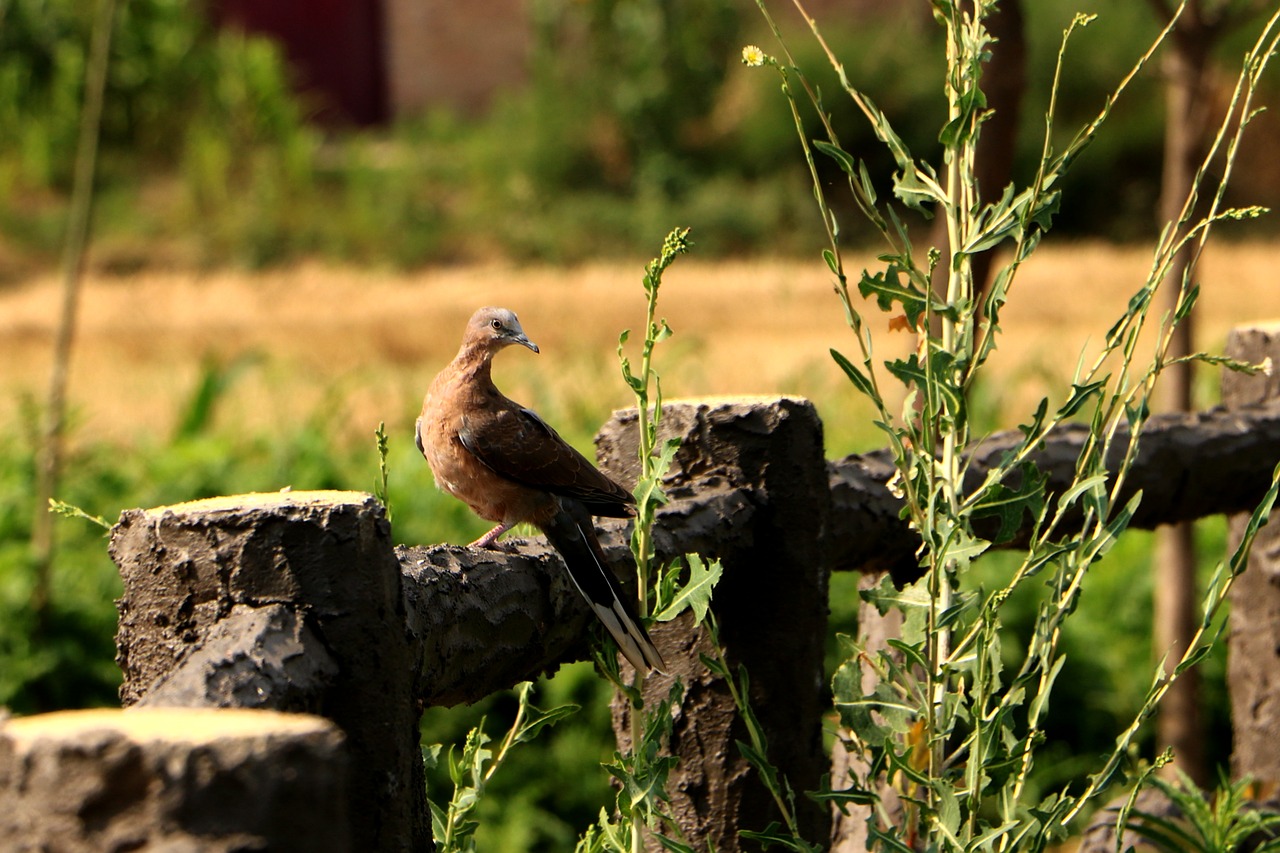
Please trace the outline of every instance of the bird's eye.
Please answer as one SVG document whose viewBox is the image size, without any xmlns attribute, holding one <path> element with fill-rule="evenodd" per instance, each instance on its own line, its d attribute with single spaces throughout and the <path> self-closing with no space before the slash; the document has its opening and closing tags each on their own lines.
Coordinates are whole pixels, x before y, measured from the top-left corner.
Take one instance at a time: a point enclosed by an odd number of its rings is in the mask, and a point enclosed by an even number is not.
<svg viewBox="0 0 1280 853">
<path fill-rule="evenodd" d="M 503 327 L 502 322 L 498 319 L 493 319 L 490 324 L 492 328 L 496 331 L 502 331 Z"/>
</svg>

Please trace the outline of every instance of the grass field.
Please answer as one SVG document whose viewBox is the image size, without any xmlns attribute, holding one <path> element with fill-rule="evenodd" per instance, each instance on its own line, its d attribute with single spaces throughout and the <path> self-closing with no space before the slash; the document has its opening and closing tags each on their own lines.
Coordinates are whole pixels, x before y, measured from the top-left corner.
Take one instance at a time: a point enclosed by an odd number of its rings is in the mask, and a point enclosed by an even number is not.
<svg viewBox="0 0 1280 853">
<path fill-rule="evenodd" d="M 139 435 L 166 435 L 207 360 L 250 362 L 218 414 L 225 424 L 248 430 L 271 428 L 327 406 L 352 435 L 368 435 L 380 420 L 395 434 L 405 434 L 431 375 L 454 353 L 465 318 L 480 304 L 502 304 L 517 311 L 544 354 L 511 353 L 499 361 L 498 381 L 512 397 L 585 427 L 630 400 L 617 374 L 614 351 L 619 331 L 642 323 L 641 263 L 568 268 L 491 266 L 430 269 L 407 275 L 309 265 L 263 273 L 151 273 L 125 278 L 91 277 L 86 283 L 70 391 L 80 433 L 127 443 Z M 877 439 L 827 353 L 828 348 L 855 349 L 821 261 L 699 262 L 696 258 L 678 263 L 667 278 L 659 307 L 677 333 L 659 357 L 668 396 L 795 393 L 813 398 L 826 417 L 832 453 L 867 447 Z M 1146 250 L 1081 244 L 1044 248 L 1024 269 L 1004 315 L 1005 334 L 990 366 L 992 406 L 1000 425 L 1009 427 L 1036 396 L 1062 388 L 1082 350 L 1099 340 L 1145 275 L 1150 256 Z M 1262 243 L 1223 247 L 1209 253 L 1203 265 L 1198 337 L 1199 347 L 1218 352 L 1234 324 L 1280 317 L 1280 290 L 1274 273 L 1280 250 Z M 49 275 L 0 293 L 0 420 L 10 422 L 21 395 L 42 393 L 59 299 L 57 276 Z M 868 307 L 880 355 L 888 356 L 911 345 L 908 334 L 890 334 L 873 305 Z"/>
</svg>

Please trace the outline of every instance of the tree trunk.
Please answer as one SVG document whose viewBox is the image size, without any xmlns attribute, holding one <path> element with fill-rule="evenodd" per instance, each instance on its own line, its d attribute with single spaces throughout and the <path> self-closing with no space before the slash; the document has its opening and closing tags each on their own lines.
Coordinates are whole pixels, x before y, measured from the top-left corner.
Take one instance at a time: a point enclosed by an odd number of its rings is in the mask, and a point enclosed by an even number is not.
<svg viewBox="0 0 1280 853">
<path fill-rule="evenodd" d="M 1203 151 L 1208 122 L 1208 52 L 1213 40 L 1212 32 L 1202 24 L 1197 9 L 1191 8 L 1179 23 L 1163 57 L 1166 103 L 1165 140 L 1159 219 L 1162 225 L 1174 227 L 1179 237 L 1187 228 L 1179 224 Z M 1153 631 L 1156 656 L 1166 655 L 1170 671 L 1186 649 L 1197 626 L 1197 588 L 1194 527 L 1188 521 L 1158 529 L 1155 562 Z M 1160 746 L 1172 746 L 1175 766 L 1203 786 L 1210 782 L 1203 746 L 1204 733 L 1200 707 L 1200 675 L 1193 667 L 1173 684 L 1157 712 L 1157 738 Z M 1188 361 L 1170 366 L 1162 375 L 1164 408 L 1171 411 L 1193 412 L 1194 364 Z M 1188 244 L 1177 252 L 1162 287 L 1169 312 L 1178 301 L 1185 281 L 1189 286 L 1194 270 L 1194 245 Z M 1172 336 L 1169 356 L 1176 359 L 1194 352 L 1194 310 L 1179 323 Z"/>
</svg>

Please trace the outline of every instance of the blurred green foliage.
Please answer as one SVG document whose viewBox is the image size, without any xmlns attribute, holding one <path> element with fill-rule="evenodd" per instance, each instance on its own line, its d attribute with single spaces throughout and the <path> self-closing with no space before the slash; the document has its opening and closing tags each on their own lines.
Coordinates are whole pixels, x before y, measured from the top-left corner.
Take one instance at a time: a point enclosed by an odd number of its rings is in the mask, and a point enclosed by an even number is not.
<svg viewBox="0 0 1280 853">
<path fill-rule="evenodd" d="M 403 267 L 500 255 L 556 261 L 640 254 L 676 222 L 692 226 L 702 255 L 812 252 L 815 219 L 786 106 L 766 75 L 745 74 L 737 50 L 745 40 L 767 41 L 751 4 L 681 0 L 539 0 L 529 6 L 534 42 L 526 86 L 501 94 L 484 118 L 464 119 L 444 111 L 403 119 L 390 129 L 321 131 L 306 122 L 311 107 L 290 92 L 288 67 L 272 41 L 210 27 L 198 5 L 172 0 L 132 0 L 117 23 L 107 94 L 94 262 L 111 270 L 161 264 L 263 266 L 308 256 Z M 0 10 L 0 281 L 51 260 L 60 242 L 92 4 L 71 0 L 9 0 Z M 1062 232 L 1130 239 L 1153 234 L 1162 128 L 1159 80 L 1151 72 L 1112 117 L 1112 129 L 1076 168 L 1056 227 Z M 936 129 L 942 122 L 939 34 L 918 7 L 905 5 L 900 12 L 851 24 L 824 21 L 824 30 L 860 89 L 873 93 L 913 152 L 937 152 Z M 1154 23 L 1144 4 L 1111 4 L 1079 40 L 1059 106 L 1065 128 L 1092 116 Z M 1043 0 L 1026 6 L 1030 80 L 1014 174 L 1028 175 L 1038 158 L 1045 94 L 1060 31 L 1078 5 L 1072 0 Z M 797 61 L 814 72 L 847 149 L 866 161 L 873 175 L 890 175 L 891 162 L 810 41 L 801 38 Z M 853 230 L 847 240 L 871 238 Z"/>
</svg>

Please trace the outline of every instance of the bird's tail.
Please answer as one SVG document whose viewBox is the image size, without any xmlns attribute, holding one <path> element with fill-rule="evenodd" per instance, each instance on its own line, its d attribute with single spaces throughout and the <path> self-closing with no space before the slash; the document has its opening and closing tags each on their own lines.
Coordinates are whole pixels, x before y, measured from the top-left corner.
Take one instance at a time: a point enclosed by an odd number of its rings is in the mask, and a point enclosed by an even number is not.
<svg viewBox="0 0 1280 853">
<path fill-rule="evenodd" d="M 639 670 L 652 669 L 665 673 L 665 663 L 642 624 L 635 607 L 606 565 L 602 550 L 595 535 L 589 514 L 571 500 L 561 499 L 561 505 L 551 522 L 540 526 L 549 542 L 562 556 L 570 577 L 597 617 L 613 637 L 625 657 Z"/>
</svg>

